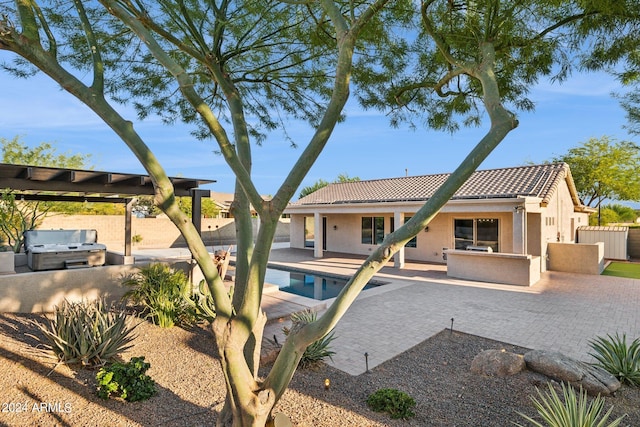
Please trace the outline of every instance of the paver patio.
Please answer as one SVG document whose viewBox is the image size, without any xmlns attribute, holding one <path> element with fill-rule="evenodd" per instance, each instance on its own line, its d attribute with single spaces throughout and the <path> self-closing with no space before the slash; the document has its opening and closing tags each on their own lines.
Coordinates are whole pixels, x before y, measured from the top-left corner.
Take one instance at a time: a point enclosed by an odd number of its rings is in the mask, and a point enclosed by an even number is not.
<svg viewBox="0 0 640 427">
<path fill-rule="evenodd" d="M 330 364 L 352 375 L 358 375 L 366 371 L 364 353 L 368 353 L 368 367 L 372 368 L 445 329 L 451 327 L 451 318 L 456 330 L 530 348 L 559 351 L 577 359 L 590 360 L 588 341 L 598 335 L 625 333 L 631 338 L 640 337 L 640 280 L 612 277 L 546 272 L 541 281 L 530 288 L 450 279 L 446 277 L 445 266 L 426 264 L 408 263 L 403 271 L 387 266 L 376 276 L 389 284 L 363 292 L 336 327 L 336 337 L 331 346 L 336 353 Z M 291 249 L 273 249 L 269 262 L 327 273 L 350 275 L 359 265 L 362 259 L 336 254 L 326 254 L 325 258 L 315 259 L 311 251 Z M 279 333 L 282 325 L 277 322 L 267 326 L 265 338 Z M 308 303 L 321 307 L 329 301 Z"/>
</svg>

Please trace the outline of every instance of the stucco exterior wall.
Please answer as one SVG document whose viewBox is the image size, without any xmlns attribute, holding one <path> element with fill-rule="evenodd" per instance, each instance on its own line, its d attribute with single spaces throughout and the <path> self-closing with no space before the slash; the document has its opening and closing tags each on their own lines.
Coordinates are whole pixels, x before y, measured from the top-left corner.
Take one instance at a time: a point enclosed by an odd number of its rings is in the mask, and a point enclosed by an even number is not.
<svg viewBox="0 0 640 427">
<path fill-rule="evenodd" d="M 553 243 L 548 243 L 548 266 L 549 270 L 560 271 L 564 272 L 600 275 L 604 268 L 604 243 L 600 242 L 588 244 L 583 244 Z"/>
<path fill-rule="evenodd" d="M 475 213 L 441 213 L 432 220 L 428 227 L 428 231 L 421 231 L 417 236 L 416 248 L 405 247 L 405 259 L 409 260 L 440 263 L 444 262 L 443 249 L 452 249 L 454 245 L 454 220 L 470 218 L 497 218 L 499 222 L 500 252 L 511 252 L 513 248 L 512 212 L 477 212 Z M 380 216 L 384 218 L 385 228 L 385 234 L 390 234 L 393 213 L 373 214 L 333 214 L 323 215 L 326 219 L 327 228 L 326 233 L 326 251 L 369 255 L 378 245 L 362 244 L 362 216 Z M 294 215 L 291 218 L 290 232 L 291 236 L 290 245 L 295 248 L 304 248 L 304 215 Z M 412 216 L 413 212 L 405 212 L 403 216 L 408 217 Z"/>
<path fill-rule="evenodd" d="M 449 277 L 513 285 L 530 286 L 540 280 L 540 257 L 528 255 L 500 253 L 486 253 L 457 250 L 447 251 L 447 276 Z"/>
<path fill-rule="evenodd" d="M 44 312 L 48 313 L 54 311 L 56 305 L 62 304 L 65 299 L 71 302 L 76 302 L 104 297 L 108 303 L 118 303 L 127 290 L 121 284 L 123 278 L 137 271 L 144 264 L 110 265 L 88 268 L 29 272 L 7 275 L 0 275 L 0 312 L 40 313 Z M 182 269 L 188 275 L 193 274 L 194 283 L 199 283 L 203 276 L 199 268 L 188 260 L 177 260 L 168 264 L 175 269 Z"/>
<path fill-rule="evenodd" d="M 65 299 L 71 301 L 92 300 L 104 296 L 108 302 L 118 301 L 126 290 L 120 286 L 121 278 L 135 271 L 136 267 L 132 265 L 112 265 L 108 266 L 66 270 L 44 271 L 6 275 L 0 275 L 0 312 L 20 312 L 24 313 L 35 312 L 52 312 L 55 306 L 61 304 Z"/>
<path fill-rule="evenodd" d="M 581 212 L 574 212 L 572 199 L 567 186 L 562 184 L 556 191 L 546 207 L 541 210 L 540 221 L 540 253 L 544 254 L 545 258 L 549 259 L 548 246 L 551 243 L 576 243 L 576 231 L 579 226 L 588 225 L 588 214 Z M 545 266 L 543 262 L 543 272 L 547 269 L 551 269 L 548 259 Z"/>
</svg>

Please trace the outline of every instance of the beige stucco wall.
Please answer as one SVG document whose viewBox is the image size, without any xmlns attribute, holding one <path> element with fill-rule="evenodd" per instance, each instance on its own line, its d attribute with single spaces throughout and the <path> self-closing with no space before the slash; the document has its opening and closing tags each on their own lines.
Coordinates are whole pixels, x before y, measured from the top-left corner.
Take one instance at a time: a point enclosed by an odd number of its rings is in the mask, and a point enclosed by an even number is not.
<svg viewBox="0 0 640 427">
<path fill-rule="evenodd" d="M 45 271 L 4 275 L 0 275 L 0 312 L 52 312 L 54 306 L 59 305 L 66 299 L 70 301 L 92 300 L 102 296 L 106 297 L 108 301 L 117 301 L 125 291 L 120 285 L 121 278 L 132 272 L 137 267 L 130 265 L 114 265 L 110 266 L 67 270 Z"/>
<path fill-rule="evenodd" d="M 145 263 L 132 265 L 111 265 L 87 268 L 66 270 L 39 271 L 14 274 L 0 275 L 0 312 L 15 312 L 30 313 L 53 312 L 56 305 L 60 305 L 65 299 L 74 302 L 85 300 L 93 300 L 103 296 L 109 302 L 118 302 L 127 289 L 121 286 L 122 279 L 136 271 Z M 184 270 L 188 275 L 193 274 L 195 284 L 199 283 L 203 276 L 199 268 L 188 260 L 176 260 L 169 263 L 172 268 Z"/>
<path fill-rule="evenodd" d="M 574 212 L 572 199 L 567 186 L 562 184 L 556 191 L 546 207 L 541 212 L 540 219 L 540 225 L 541 237 L 539 254 L 548 255 L 548 244 L 553 243 L 575 243 L 576 239 L 576 231 L 579 226 L 588 225 L 588 214 L 581 212 Z M 543 270 L 551 269 L 548 262 L 543 264 Z"/>
<path fill-rule="evenodd" d="M 600 242 L 588 244 L 584 244 L 556 243 L 552 242 L 548 244 L 548 269 L 550 270 L 574 273 L 589 274 L 600 275 L 604 268 L 604 243 Z"/>
<path fill-rule="evenodd" d="M 124 251 L 124 235 L 125 219 L 123 215 L 107 216 L 77 215 L 60 215 L 50 214 L 45 219 L 38 229 L 96 229 L 98 233 L 98 242 L 107 245 L 108 250 L 119 251 Z M 134 218 L 132 220 L 132 236 L 138 235 L 142 236 L 142 241 L 134 245 L 138 248 L 165 248 L 186 246 L 185 242 L 175 225 L 166 217 L 148 218 Z M 235 242 L 235 226 L 232 219 L 223 218 L 219 219 L 203 218 L 201 229 L 205 245 L 224 245 Z M 289 219 L 282 219 L 279 224 L 276 235 L 276 241 L 287 241 L 289 237 Z M 258 219 L 254 219 L 253 223 L 254 231 L 257 230 Z"/>
<path fill-rule="evenodd" d="M 451 277 L 478 281 L 525 286 L 531 286 L 540 280 L 540 257 L 528 255 L 500 253 L 486 253 L 457 250 L 446 251 L 447 257 L 447 276 Z"/>
<path fill-rule="evenodd" d="M 453 227 L 455 219 L 476 218 L 495 218 L 499 219 L 500 252 L 511 252 L 513 245 L 512 214 L 508 212 L 490 213 L 484 212 L 476 213 L 441 213 L 432 220 L 428 227 L 428 231 L 421 231 L 417 236 L 417 248 L 405 247 L 405 259 L 419 261 L 440 263 L 444 262 L 443 253 L 443 248 L 450 249 L 454 247 Z M 334 214 L 322 215 L 327 218 L 326 246 L 327 251 L 367 255 L 373 251 L 377 245 L 361 244 L 361 217 L 366 216 L 382 216 L 385 220 L 385 235 L 391 232 L 392 213 L 367 215 L 359 214 Z M 297 248 L 304 248 L 304 215 L 292 215 L 290 228 L 291 246 Z M 404 212 L 405 217 L 412 216 L 412 212 Z"/>
</svg>

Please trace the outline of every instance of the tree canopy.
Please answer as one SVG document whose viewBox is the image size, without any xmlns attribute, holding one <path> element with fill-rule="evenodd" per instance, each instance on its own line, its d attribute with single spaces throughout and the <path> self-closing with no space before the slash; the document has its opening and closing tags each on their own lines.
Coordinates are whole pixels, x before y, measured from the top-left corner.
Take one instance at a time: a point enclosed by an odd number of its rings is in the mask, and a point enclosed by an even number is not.
<svg viewBox="0 0 640 427">
<path fill-rule="evenodd" d="M 8 139 L 0 137 L 0 143 L 2 146 L 2 162 L 9 164 L 26 165 L 75 169 L 92 169 L 89 163 L 92 154 L 70 153 L 72 152 L 59 153 L 55 143 L 47 142 L 43 142 L 34 147 L 30 147 L 22 141 L 21 137 L 17 136 L 12 139 Z"/>
<path fill-rule="evenodd" d="M 627 112 L 628 123 L 627 128 L 632 135 L 640 135 L 640 54 L 640 3 L 634 0 L 615 1 L 603 2 L 600 7 L 609 9 L 607 13 L 594 15 L 577 27 L 581 34 L 588 34 L 589 45 L 581 56 L 581 65 L 588 70 L 598 70 L 603 69 L 616 76 L 623 85 L 627 86 L 628 90 L 617 94 L 623 107 Z"/>
<path fill-rule="evenodd" d="M 590 225 L 604 225 L 626 223 L 634 223 L 638 215 L 635 209 L 628 206 L 624 206 L 620 204 L 609 204 L 601 207 L 598 216 L 592 215 L 589 219 Z"/>
<path fill-rule="evenodd" d="M 604 200 L 635 201 L 640 201 L 640 177 L 637 172 L 640 168 L 640 148 L 635 143 L 627 141 L 618 141 L 606 136 L 599 138 L 591 138 L 577 146 L 570 149 L 563 155 L 556 157 L 554 161 L 566 162 L 570 166 L 577 191 L 585 204 L 592 207 L 598 207 Z"/>
</svg>

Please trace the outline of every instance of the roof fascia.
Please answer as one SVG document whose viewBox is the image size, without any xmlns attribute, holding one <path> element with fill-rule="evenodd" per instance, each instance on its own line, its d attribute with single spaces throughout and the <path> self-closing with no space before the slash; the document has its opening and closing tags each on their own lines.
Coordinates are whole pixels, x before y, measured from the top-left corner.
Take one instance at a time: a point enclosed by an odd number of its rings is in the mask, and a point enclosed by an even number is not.
<svg viewBox="0 0 640 427">
<path fill-rule="evenodd" d="M 420 209 L 425 203 L 421 201 L 415 201 L 413 202 L 393 202 L 359 203 L 326 204 L 306 205 L 291 205 L 285 209 L 284 214 L 313 214 L 317 213 L 321 214 L 370 213 L 387 213 L 397 211 L 410 212 L 414 212 Z M 535 211 L 540 209 L 542 199 L 535 197 L 518 197 L 516 198 L 499 198 L 451 200 L 439 211 L 444 212 L 470 212 L 474 211 L 491 212 L 503 212 L 510 211 L 517 206 L 524 206 L 529 210 Z"/>
</svg>

